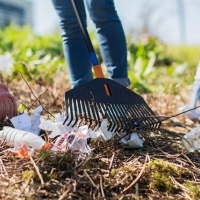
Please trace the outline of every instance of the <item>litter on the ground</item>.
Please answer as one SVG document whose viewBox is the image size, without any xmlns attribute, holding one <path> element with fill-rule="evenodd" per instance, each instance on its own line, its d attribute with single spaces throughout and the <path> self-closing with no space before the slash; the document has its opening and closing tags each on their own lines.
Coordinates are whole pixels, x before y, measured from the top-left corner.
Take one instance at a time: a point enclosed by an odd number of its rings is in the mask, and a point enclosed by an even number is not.
<svg viewBox="0 0 200 200">
<path fill-rule="evenodd" d="M 31 114 L 30 116 L 26 113 L 24 113 L 20 115 L 14 117 L 10 119 L 10 120 L 15 128 L 21 130 L 27 131 L 38 135 L 40 131 L 39 124 L 40 126 L 40 115 L 43 109 L 42 110 L 42 106 L 40 106 L 35 109 L 34 114 Z"/>
<path fill-rule="evenodd" d="M 108 141 L 114 138 L 116 134 L 114 132 L 108 131 L 108 125 L 107 119 L 102 119 L 101 126 L 96 130 L 91 129 L 86 125 L 81 125 L 72 127 L 67 125 L 67 123 L 64 123 L 65 119 L 65 115 L 61 113 L 56 114 L 54 121 L 49 120 L 45 120 L 41 115 L 42 110 L 42 106 L 40 106 L 35 109 L 34 114 L 29 115 L 25 113 L 12 118 L 11 121 L 14 127 L 14 128 L 5 126 L 1 132 L 0 130 L 0 140 L 5 140 L 9 143 L 13 145 L 13 148 L 9 149 L 14 155 L 22 157 L 26 157 L 30 155 L 43 148 L 47 148 L 53 151 L 65 151 L 70 150 L 75 152 L 79 152 L 81 158 L 84 158 L 91 154 L 91 149 L 88 143 L 88 139 L 101 140 Z M 128 148 L 139 148 L 143 147 L 143 142 L 137 133 L 131 133 L 128 137 L 122 138 L 120 142 L 124 146 Z M 41 130 L 45 131 L 49 142 L 45 142 L 45 140 L 39 135 Z"/>
<path fill-rule="evenodd" d="M 139 136 L 137 133 L 130 133 L 132 134 L 125 137 L 123 137 L 120 141 L 123 146 L 124 144 L 124 147 L 129 148 L 139 148 L 143 147 L 143 141 Z"/>
</svg>

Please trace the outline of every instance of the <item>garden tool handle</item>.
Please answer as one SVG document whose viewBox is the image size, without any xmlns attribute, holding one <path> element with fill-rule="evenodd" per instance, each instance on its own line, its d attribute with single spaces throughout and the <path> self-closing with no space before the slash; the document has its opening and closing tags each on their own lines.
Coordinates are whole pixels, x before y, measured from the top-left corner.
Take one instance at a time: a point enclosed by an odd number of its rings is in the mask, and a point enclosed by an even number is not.
<svg viewBox="0 0 200 200">
<path fill-rule="evenodd" d="M 82 18 L 80 10 L 76 1 L 77 0 L 71 0 L 74 11 L 76 16 L 84 38 L 87 48 L 89 53 L 90 59 L 92 63 L 96 78 L 104 78 L 104 76 L 101 65 L 100 65 L 95 52 L 92 44 L 87 30 L 84 24 L 83 18 Z"/>
</svg>

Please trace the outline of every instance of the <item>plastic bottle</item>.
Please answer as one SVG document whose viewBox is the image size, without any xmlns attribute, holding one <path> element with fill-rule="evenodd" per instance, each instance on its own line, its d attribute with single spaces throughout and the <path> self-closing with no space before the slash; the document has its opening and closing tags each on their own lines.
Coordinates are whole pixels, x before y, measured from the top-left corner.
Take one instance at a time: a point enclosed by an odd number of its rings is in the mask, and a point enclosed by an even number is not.
<svg viewBox="0 0 200 200">
<path fill-rule="evenodd" d="M 31 147 L 32 147 L 37 150 L 40 150 L 45 145 L 45 141 L 39 136 L 29 132 L 16 129 L 11 127 L 5 126 L 1 132 L 0 130 L 0 140 L 3 139 L 5 139 L 8 143 L 21 145 L 26 144 Z"/>
<path fill-rule="evenodd" d="M 200 125 L 190 131 L 182 137 L 182 142 L 184 146 L 189 152 L 193 152 L 200 149 Z"/>
</svg>

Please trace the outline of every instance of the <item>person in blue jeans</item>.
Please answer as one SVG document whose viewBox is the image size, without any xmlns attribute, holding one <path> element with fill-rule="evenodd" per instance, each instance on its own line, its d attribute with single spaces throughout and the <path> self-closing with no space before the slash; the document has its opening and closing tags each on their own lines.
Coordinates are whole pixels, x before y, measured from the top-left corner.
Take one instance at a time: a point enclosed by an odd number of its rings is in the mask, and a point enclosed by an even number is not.
<svg viewBox="0 0 200 200">
<path fill-rule="evenodd" d="M 95 25 L 99 44 L 102 57 L 105 65 L 107 69 L 109 78 L 110 78 L 123 85 L 126 87 L 129 86 L 130 82 L 128 77 L 127 66 L 128 68 L 127 59 L 127 53 L 126 40 L 123 28 L 120 20 L 114 5 L 114 0 L 77 0 L 78 5 L 82 15 L 85 25 L 87 24 L 85 6 L 87 7 L 89 15 L 91 19 Z M 92 64 L 90 60 L 89 54 L 76 17 L 70 0 L 52 0 L 53 5 L 59 17 L 60 21 L 60 26 L 62 33 L 62 37 L 63 47 L 65 59 L 67 63 L 71 86 L 73 88 L 81 85 L 93 79 L 92 68 Z"/>
</svg>

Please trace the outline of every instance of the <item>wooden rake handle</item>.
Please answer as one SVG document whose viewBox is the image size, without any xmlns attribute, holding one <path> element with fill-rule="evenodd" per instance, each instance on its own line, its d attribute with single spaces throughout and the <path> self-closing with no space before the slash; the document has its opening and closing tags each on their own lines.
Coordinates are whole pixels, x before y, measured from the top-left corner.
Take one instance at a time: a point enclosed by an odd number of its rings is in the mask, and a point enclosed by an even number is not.
<svg viewBox="0 0 200 200">
<path fill-rule="evenodd" d="M 85 24 L 81 15 L 81 12 L 79 8 L 76 0 L 71 0 L 72 5 L 76 16 L 82 33 L 88 50 L 91 62 L 92 62 L 93 68 L 96 78 L 105 78 L 103 73 L 101 65 L 100 65 L 95 52 L 92 44 L 87 30 L 85 26 Z"/>
</svg>

